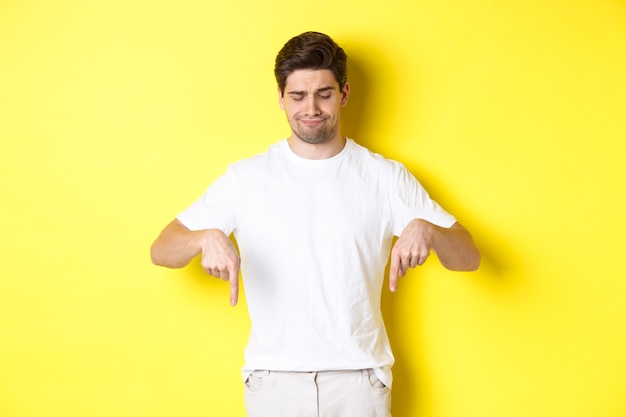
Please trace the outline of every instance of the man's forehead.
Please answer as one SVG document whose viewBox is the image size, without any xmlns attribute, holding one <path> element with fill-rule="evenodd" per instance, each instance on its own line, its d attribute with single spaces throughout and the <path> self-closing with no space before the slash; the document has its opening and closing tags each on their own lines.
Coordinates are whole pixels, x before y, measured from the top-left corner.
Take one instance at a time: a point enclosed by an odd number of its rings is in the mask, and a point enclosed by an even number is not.
<svg viewBox="0 0 626 417">
<path fill-rule="evenodd" d="M 335 79 L 334 74 L 329 69 L 300 69 L 292 72 L 286 79 L 286 90 L 314 90 L 334 88 L 338 88 L 338 83 Z"/>
</svg>

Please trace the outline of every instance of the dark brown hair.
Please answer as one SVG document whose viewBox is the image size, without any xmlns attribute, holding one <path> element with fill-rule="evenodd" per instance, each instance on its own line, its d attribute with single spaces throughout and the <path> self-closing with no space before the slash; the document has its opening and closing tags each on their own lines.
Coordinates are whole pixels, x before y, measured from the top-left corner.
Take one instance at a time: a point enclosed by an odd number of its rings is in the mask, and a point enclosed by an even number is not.
<svg viewBox="0 0 626 417">
<path fill-rule="evenodd" d="M 339 46 L 327 35 L 317 32 L 306 32 L 291 39 L 285 44 L 276 57 L 274 72 L 281 94 L 284 94 L 284 90 L 288 76 L 294 71 L 302 69 L 327 69 L 331 71 L 342 90 L 347 80 L 347 57 L 343 49 Z"/>
</svg>

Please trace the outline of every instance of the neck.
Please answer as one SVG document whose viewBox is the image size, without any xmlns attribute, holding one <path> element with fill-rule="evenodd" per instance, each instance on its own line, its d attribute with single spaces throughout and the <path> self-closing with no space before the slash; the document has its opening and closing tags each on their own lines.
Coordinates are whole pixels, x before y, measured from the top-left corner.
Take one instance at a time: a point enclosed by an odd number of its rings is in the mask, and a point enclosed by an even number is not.
<svg viewBox="0 0 626 417">
<path fill-rule="evenodd" d="M 317 144 L 311 144 L 303 141 L 294 134 L 292 134 L 288 139 L 288 143 L 292 151 L 297 155 L 305 159 L 318 160 L 331 158 L 337 155 L 344 149 L 346 142 L 346 138 L 340 135 L 338 135 L 334 138 L 325 142 Z"/>
</svg>

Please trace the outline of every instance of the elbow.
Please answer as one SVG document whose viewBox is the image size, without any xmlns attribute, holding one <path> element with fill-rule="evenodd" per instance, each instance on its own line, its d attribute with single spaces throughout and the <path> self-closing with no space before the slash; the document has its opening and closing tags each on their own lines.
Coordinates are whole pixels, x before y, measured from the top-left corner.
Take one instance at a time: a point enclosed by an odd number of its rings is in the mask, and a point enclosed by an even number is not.
<svg viewBox="0 0 626 417">
<path fill-rule="evenodd" d="M 151 261 L 154 265 L 159 266 L 170 268 L 179 268 L 185 265 L 178 265 L 173 263 L 171 259 L 167 256 L 163 249 L 160 248 L 154 243 L 150 249 L 150 255 Z"/>
<path fill-rule="evenodd" d="M 472 272 L 478 270 L 480 266 L 481 260 L 481 256 L 480 252 L 476 248 L 470 252 L 465 254 L 465 256 L 458 258 L 453 261 L 444 262 L 440 259 L 443 266 L 447 269 L 452 271 L 467 272 Z"/>
<path fill-rule="evenodd" d="M 475 271 L 479 269 L 481 262 L 481 255 L 480 253 L 477 249 L 473 255 L 472 255 L 468 261 L 467 267 L 466 271 L 471 272 L 471 271 Z"/>
<path fill-rule="evenodd" d="M 159 251 L 155 248 L 155 245 L 151 245 L 153 246 L 150 249 L 150 255 L 151 261 L 154 265 L 159 266 L 166 266 L 164 262 L 164 261 L 160 255 Z"/>
<path fill-rule="evenodd" d="M 463 271 L 470 272 L 478 270 L 480 266 L 481 260 L 481 255 L 478 249 L 475 246 L 472 251 L 467 255 L 464 265 Z"/>
<path fill-rule="evenodd" d="M 469 272 L 478 270 L 481 263 L 481 254 L 468 231 L 456 222 L 449 230 L 454 230 L 456 233 L 458 238 L 455 245 L 447 248 L 445 257 L 440 258 L 444 267 L 450 270 Z"/>
</svg>

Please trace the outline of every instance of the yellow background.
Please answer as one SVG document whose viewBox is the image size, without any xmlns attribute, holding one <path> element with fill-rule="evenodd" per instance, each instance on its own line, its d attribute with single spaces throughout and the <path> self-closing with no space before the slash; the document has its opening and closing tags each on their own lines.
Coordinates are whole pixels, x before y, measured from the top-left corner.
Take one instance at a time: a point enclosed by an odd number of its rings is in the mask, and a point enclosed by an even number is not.
<svg viewBox="0 0 626 417">
<path fill-rule="evenodd" d="M 626 162 L 626 4 L 623 0 L 327 1 L 301 3 L 289 1 L 5 0 L 0 3 L 0 257 L 0 415 L 4 417 L 83 416 L 97 417 L 244 416 L 240 368 L 249 325 L 245 302 L 231 309 L 226 284 L 204 275 L 197 261 L 183 271 L 157 268 L 149 262 L 148 247 L 164 225 L 201 194 L 229 163 L 259 152 L 289 133 L 277 100 L 272 70 L 275 54 L 287 39 L 308 29 L 329 33 L 348 52 L 352 97 L 345 114 L 345 133 L 373 150 L 404 162 L 438 201 L 470 229 L 483 253 L 483 265 L 477 273 L 451 273 L 433 261 L 404 278 L 397 294 L 384 293 L 384 310 L 396 355 L 393 417 L 622 417 L 626 415 L 626 243 Z"/>
</svg>

